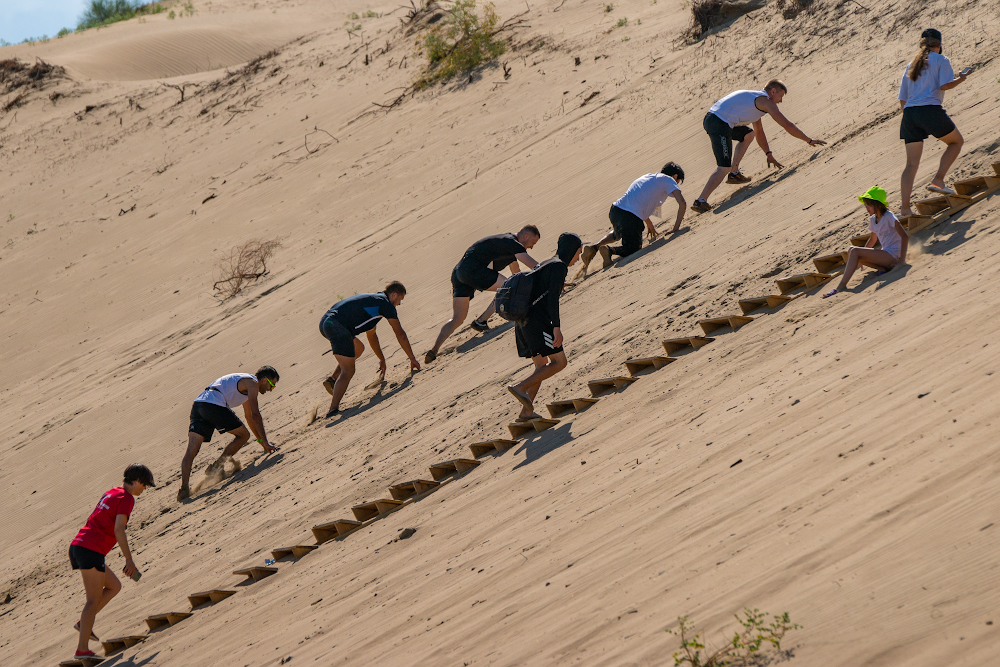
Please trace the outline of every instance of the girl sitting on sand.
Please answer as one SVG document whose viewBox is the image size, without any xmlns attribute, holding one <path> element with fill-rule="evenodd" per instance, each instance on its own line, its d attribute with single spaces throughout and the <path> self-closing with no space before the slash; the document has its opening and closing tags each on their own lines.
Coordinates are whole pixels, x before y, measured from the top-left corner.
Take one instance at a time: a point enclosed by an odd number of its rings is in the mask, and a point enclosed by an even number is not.
<svg viewBox="0 0 1000 667">
<path fill-rule="evenodd" d="M 845 289 L 859 264 L 879 270 L 879 275 L 892 269 L 898 264 L 905 262 L 908 243 L 908 235 L 892 212 L 887 209 L 886 191 L 875 185 L 859 197 L 870 215 L 869 224 L 870 236 L 864 248 L 852 246 L 849 250 L 845 269 L 841 280 L 837 287 L 823 295 L 825 299 Z M 874 249 L 876 242 L 881 243 L 882 249 Z"/>
</svg>

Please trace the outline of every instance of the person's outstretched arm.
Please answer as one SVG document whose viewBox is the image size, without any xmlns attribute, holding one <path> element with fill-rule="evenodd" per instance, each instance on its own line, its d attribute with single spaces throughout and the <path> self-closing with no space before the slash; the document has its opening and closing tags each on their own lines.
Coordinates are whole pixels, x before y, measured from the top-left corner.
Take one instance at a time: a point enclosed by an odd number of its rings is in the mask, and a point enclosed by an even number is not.
<svg viewBox="0 0 1000 667">
<path fill-rule="evenodd" d="M 900 255 L 897 264 L 901 264 L 905 263 L 908 247 L 908 243 L 909 237 L 907 231 L 902 226 L 897 218 L 894 223 L 897 234 L 899 234 L 901 240 Z"/>
<path fill-rule="evenodd" d="M 780 126 L 789 134 L 806 142 L 811 146 L 820 145 L 825 145 L 825 141 L 810 138 L 782 114 L 775 103 L 768 98 L 758 98 L 757 102 L 762 106 L 775 121 Z"/>
<path fill-rule="evenodd" d="M 940 86 L 940 89 L 945 91 L 954 88 L 966 80 L 967 76 L 966 74 L 959 73 L 953 80 L 947 83 Z"/>
<path fill-rule="evenodd" d="M 515 255 L 517 261 L 531 269 L 535 268 L 537 266 L 538 262 L 532 258 L 529 254 L 525 252 L 526 253 L 519 253 Z"/>
<path fill-rule="evenodd" d="M 780 170 L 784 166 L 775 159 L 769 147 L 762 121 L 759 120 L 752 123 L 755 138 L 759 146 L 766 156 L 767 164 L 775 167 Z"/>
<path fill-rule="evenodd" d="M 266 434 L 262 417 L 259 410 L 258 398 L 259 394 L 258 389 L 258 384 L 255 382 L 250 385 L 248 392 L 248 399 L 244 404 L 244 412 L 249 428 L 258 442 L 264 449 L 266 453 L 272 453 L 277 449 L 269 443 Z"/>
<path fill-rule="evenodd" d="M 645 218 L 644 222 L 649 240 L 650 242 L 654 241 L 658 237 L 658 233 L 650 218 Z"/>
<path fill-rule="evenodd" d="M 676 200 L 678 204 L 678 208 L 676 220 L 671 232 L 676 233 L 679 229 L 686 211 L 686 202 L 680 190 L 679 189 L 672 192 L 670 196 Z"/>
<path fill-rule="evenodd" d="M 132 577 L 137 569 L 134 563 L 127 540 L 126 529 L 128 516 L 124 514 L 118 514 L 115 519 L 114 532 L 116 539 L 126 562 L 124 572 L 126 576 Z"/>
<path fill-rule="evenodd" d="M 420 365 L 414 355 L 407 336 L 398 319 L 386 319 L 394 333 L 400 346 L 408 357 L 410 361 L 410 365 L 411 371 L 420 371 Z"/>
<path fill-rule="evenodd" d="M 387 368 L 385 359 L 375 328 L 373 328 L 365 332 L 371 349 L 379 361 L 379 371 L 384 374 Z"/>
</svg>

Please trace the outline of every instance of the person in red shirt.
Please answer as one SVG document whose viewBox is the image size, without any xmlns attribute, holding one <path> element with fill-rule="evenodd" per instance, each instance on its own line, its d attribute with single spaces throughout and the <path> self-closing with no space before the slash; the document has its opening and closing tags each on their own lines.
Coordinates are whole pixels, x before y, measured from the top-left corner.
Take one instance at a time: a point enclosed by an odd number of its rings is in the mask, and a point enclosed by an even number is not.
<svg viewBox="0 0 1000 667">
<path fill-rule="evenodd" d="M 69 556 L 72 568 L 81 572 L 86 593 L 86 601 L 80 619 L 74 626 L 80 632 L 78 647 L 74 657 L 97 657 L 89 648 L 89 640 L 98 638 L 92 633 L 97 613 L 121 590 L 121 583 L 111 570 L 106 569 L 105 557 L 117 542 L 125 559 L 124 574 L 132 578 L 137 572 L 129 547 L 125 530 L 131 512 L 135 504 L 134 497 L 138 496 L 148 487 L 156 487 L 150 469 L 141 464 L 132 464 L 125 470 L 123 486 L 111 489 L 104 494 L 84 526 L 73 540 L 69 549 Z"/>
</svg>

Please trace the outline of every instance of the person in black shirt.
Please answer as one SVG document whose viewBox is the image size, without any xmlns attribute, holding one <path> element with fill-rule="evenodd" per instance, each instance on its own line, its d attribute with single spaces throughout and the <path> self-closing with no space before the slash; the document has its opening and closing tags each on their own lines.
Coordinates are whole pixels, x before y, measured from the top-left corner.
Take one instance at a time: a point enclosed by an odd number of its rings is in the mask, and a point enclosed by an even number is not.
<svg viewBox="0 0 1000 667">
<path fill-rule="evenodd" d="M 378 322 L 383 317 L 387 320 L 404 352 L 409 358 L 411 371 L 420 371 L 420 366 L 415 357 L 405 332 L 399 322 L 396 309 L 404 299 L 406 292 L 405 287 L 396 280 L 387 285 L 383 292 L 368 294 L 359 294 L 339 301 L 326 312 L 320 322 L 320 333 L 330 341 L 338 366 L 332 375 L 323 382 L 324 386 L 333 397 L 326 418 L 338 415 L 340 403 L 355 372 L 356 359 L 364 352 L 364 345 L 356 336 L 361 333 L 366 333 L 371 348 L 379 360 L 379 372 L 384 377 L 386 363 L 375 329 Z"/>
<path fill-rule="evenodd" d="M 527 225 L 516 234 L 506 233 L 489 236 L 479 240 L 470 247 L 453 271 L 451 277 L 453 289 L 453 317 L 443 325 L 434 346 L 425 354 L 425 363 L 432 363 L 445 341 L 463 322 L 468 313 L 470 302 L 476 291 L 494 291 L 502 285 L 505 279 L 498 270 L 508 266 L 513 274 L 519 271 L 518 262 L 525 264 L 530 270 L 538 264 L 526 251 L 534 246 L 540 238 L 539 230 L 533 225 Z M 495 312 L 492 299 L 488 308 L 471 326 L 479 332 L 488 330 L 487 319 Z"/>
<path fill-rule="evenodd" d="M 533 305 L 524 321 L 515 324 L 515 340 L 519 356 L 533 360 L 535 368 L 531 375 L 520 383 L 508 386 L 508 390 L 523 405 L 517 421 L 525 421 L 540 417 L 534 412 L 533 403 L 543 381 L 555 375 L 566 367 L 567 361 L 562 345 L 563 341 L 559 310 L 559 302 L 569 267 L 579 259 L 583 243 L 578 235 L 564 232 L 558 240 L 556 257 L 542 263 L 533 271 L 531 298 Z"/>
</svg>

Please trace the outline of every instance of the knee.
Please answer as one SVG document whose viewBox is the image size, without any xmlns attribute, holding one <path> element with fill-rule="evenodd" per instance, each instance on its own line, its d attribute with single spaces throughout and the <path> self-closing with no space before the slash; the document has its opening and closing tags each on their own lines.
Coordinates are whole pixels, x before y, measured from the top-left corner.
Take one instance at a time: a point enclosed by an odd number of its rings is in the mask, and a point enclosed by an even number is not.
<svg viewBox="0 0 1000 667">
<path fill-rule="evenodd" d="M 342 368 L 341 371 L 340 377 L 346 381 L 348 381 L 352 378 L 355 373 L 355 368 L 356 367 L 352 366 L 347 368 Z"/>
<path fill-rule="evenodd" d="M 112 596 L 117 594 L 121 591 L 122 585 L 120 581 L 116 578 L 112 578 L 111 580 L 106 582 L 104 587 L 106 591 L 110 592 Z"/>
<path fill-rule="evenodd" d="M 563 357 L 557 357 L 550 362 L 555 371 L 559 372 L 566 368 L 568 361 Z"/>
</svg>

